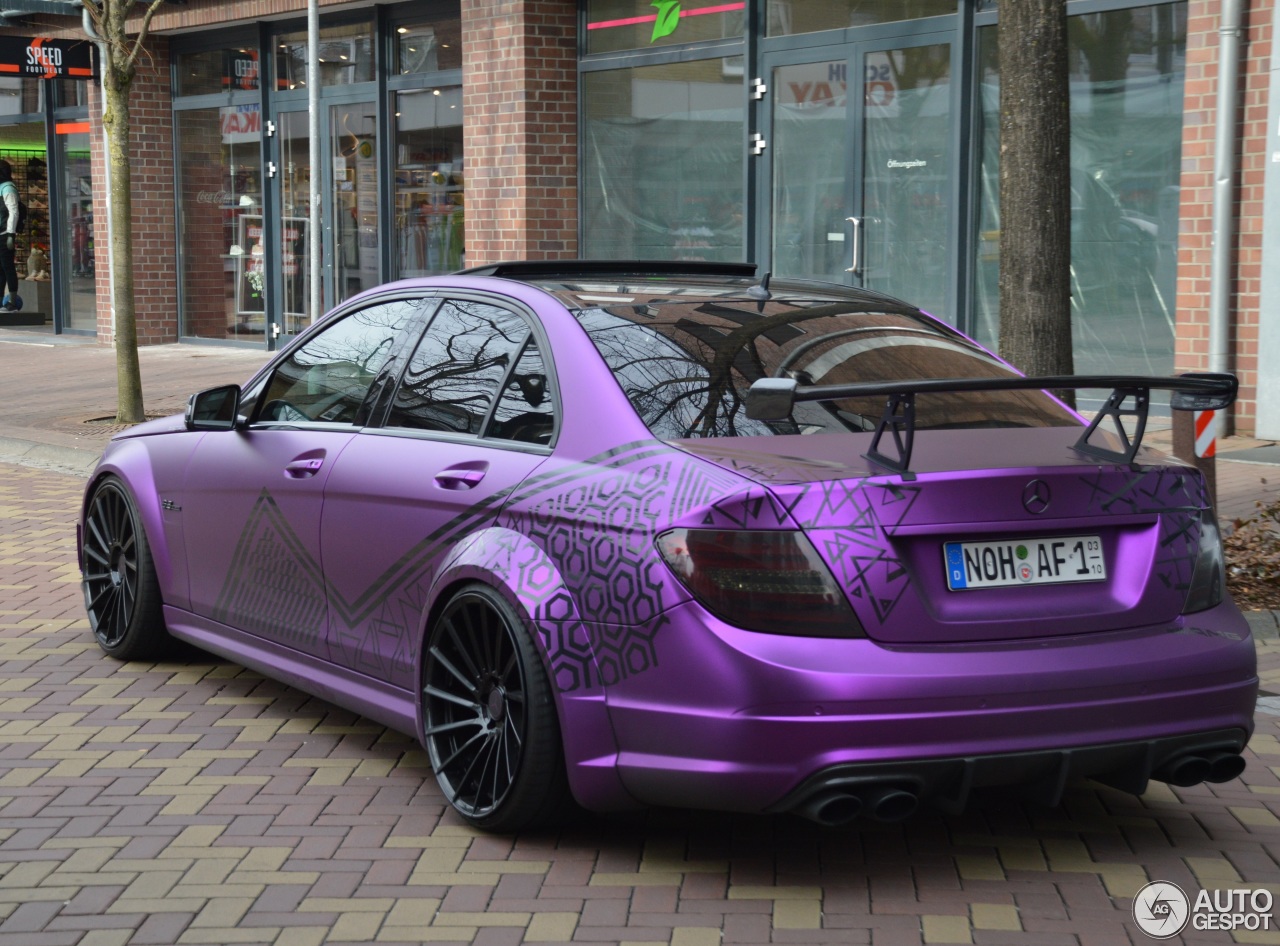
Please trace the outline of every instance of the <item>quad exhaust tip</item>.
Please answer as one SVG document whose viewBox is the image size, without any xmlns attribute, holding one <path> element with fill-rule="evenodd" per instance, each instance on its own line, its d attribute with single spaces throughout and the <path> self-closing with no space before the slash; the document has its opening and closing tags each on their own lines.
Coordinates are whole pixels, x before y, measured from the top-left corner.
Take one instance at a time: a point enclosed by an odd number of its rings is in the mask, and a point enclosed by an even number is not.
<svg viewBox="0 0 1280 946">
<path fill-rule="evenodd" d="M 919 792 L 909 784 L 898 781 L 877 781 L 827 788 L 815 793 L 791 810 L 796 814 L 827 827 L 846 826 L 861 816 L 881 822 L 897 822 L 909 818 L 918 810 L 920 803 Z M 1166 761 L 1150 774 L 1150 778 L 1181 787 L 1190 787 L 1204 782 L 1217 783 L 1228 782 L 1240 776 L 1247 764 L 1238 750 L 1201 750 L 1178 754 Z"/>
<path fill-rule="evenodd" d="M 795 809 L 795 813 L 828 827 L 847 825 L 861 815 L 882 822 L 897 822 L 910 817 L 919 807 L 919 799 L 914 792 L 893 784 L 872 784 L 849 790 L 830 790 L 816 794 Z"/>
<path fill-rule="evenodd" d="M 1165 763 L 1154 772 L 1152 777 L 1178 787 L 1190 787 L 1204 782 L 1221 783 L 1230 781 L 1241 775 L 1247 765 L 1244 759 L 1238 752 L 1220 751 L 1203 754 L 1184 754 Z"/>
</svg>

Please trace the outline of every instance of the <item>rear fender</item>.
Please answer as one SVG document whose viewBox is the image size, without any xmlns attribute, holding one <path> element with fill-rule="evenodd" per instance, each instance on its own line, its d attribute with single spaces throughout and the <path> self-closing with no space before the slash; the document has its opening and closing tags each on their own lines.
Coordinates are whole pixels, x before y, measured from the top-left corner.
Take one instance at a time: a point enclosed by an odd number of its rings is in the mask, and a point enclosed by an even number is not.
<svg viewBox="0 0 1280 946">
<path fill-rule="evenodd" d="M 425 629 L 460 585 L 478 581 L 499 591 L 533 633 L 533 639 L 553 685 L 570 787 L 578 802 L 595 811 L 637 808 L 616 775 L 618 749 L 607 711 L 603 681 L 595 659 L 590 630 L 556 563 L 528 538 L 512 530 L 495 526 L 475 534 L 444 563 L 433 585 L 423 623 Z M 421 681 L 426 647 L 419 648 L 416 679 Z M 423 732 L 422 707 L 418 700 L 418 733 Z"/>
</svg>

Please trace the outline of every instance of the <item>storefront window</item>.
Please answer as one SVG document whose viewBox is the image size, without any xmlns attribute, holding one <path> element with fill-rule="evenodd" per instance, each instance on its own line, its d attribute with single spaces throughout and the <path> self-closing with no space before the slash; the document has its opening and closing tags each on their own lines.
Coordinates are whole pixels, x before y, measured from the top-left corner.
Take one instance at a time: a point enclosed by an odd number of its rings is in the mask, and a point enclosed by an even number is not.
<svg viewBox="0 0 1280 946">
<path fill-rule="evenodd" d="M 259 87 L 260 66 L 258 51 L 251 47 L 212 50 L 183 54 L 176 57 L 176 93 L 183 96 L 241 91 L 257 91 Z"/>
<path fill-rule="evenodd" d="M 321 29 L 318 56 L 321 82 L 322 86 L 338 86 L 371 81 L 375 78 L 375 61 L 372 23 L 365 22 Z M 277 88 L 283 91 L 305 88 L 307 79 L 307 31 L 303 31 L 277 35 L 274 40 L 276 50 L 275 61 Z"/>
<path fill-rule="evenodd" d="M 396 27 L 397 74 L 403 75 L 458 69 L 462 68 L 460 11 L 455 7 L 453 16 L 439 19 L 428 23 L 420 22 L 406 23 Z"/>
<path fill-rule="evenodd" d="M 586 49 L 587 53 L 601 53 L 743 37 L 745 28 L 745 2 L 714 3 L 682 3 L 672 0 L 652 3 L 647 0 L 587 0 Z"/>
<path fill-rule="evenodd" d="M 183 261 L 183 334 L 202 338 L 262 340 L 265 328 L 262 181 L 260 157 L 261 122 L 257 103 L 176 112 L 175 117 L 180 180 L 179 201 L 179 237 Z"/>
<path fill-rule="evenodd" d="M 788 35 L 909 20 L 925 17 L 952 14 L 957 11 L 957 0 L 769 0 L 768 6 L 767 31 L 770 36 Z"/>
<path fill-rule="evenodd" d="M 61 209 L 57 219 L 63 235 L 60 279 L 68 288 L 65 328 L 93 332 L 96 328 L 96 268 L 93 223 L 93 188 L 90 157 L 90 137 L 87 131 L 72 133 L 58 133 L 57 142 L 60 153 L 58 164 L 61 170 Z M 28 260 L 28 277 L 34 265 Z M 41 249 L 47 254 L 48 246 L 42 244 Z"/>
<path fill-rule="evenodd" d="M 740 68 L 732 59 L 715 59 L 591 73 L 586 76 L 583 132 L 583 255 L 602 258 L 637 258 L 726 261 L 742 259 L 745 249 L 743 223 L 744 198 L 742 165 L 745 118 Z"/>
<path fill-rule="evenodd" d="M 464 267 L 464 168 L 461 87 L 398 92 L 394 98 L 396 161 L 395 184 L 395 275 L 399 277 L 432 275 L 454 271 Z"/>
<path fill-rule="evenodd" d="M 42 112 L 44 108 L 44 96 L 47 85 L 46 80 L 27 78 L 7 78 L 0 78 L 0 116 L 32 114 Z"/>
<path fill-rule="evenodd" d="M 1169 374 L 1173 368 L 1178 217 L 1186 38 L 1186 4 L 1177 3 L 1077 16 L 1069 19 L 1071 83 L 1071 276 L 1075 370 L 1080 373 Z M 999 92 L 995 27 L 980 30 L 982 147 L 974 330 L 981 341 L 994 346 L 998 342 L 999 156 Z"/>
</svg>

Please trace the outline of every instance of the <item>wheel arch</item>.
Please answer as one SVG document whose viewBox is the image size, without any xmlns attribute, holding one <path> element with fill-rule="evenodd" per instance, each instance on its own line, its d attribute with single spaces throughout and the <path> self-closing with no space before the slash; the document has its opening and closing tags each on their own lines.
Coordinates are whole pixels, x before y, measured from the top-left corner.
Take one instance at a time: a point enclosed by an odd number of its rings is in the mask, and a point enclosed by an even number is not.
<svg viewBox="0 0 1280 946">
<path fill-rule="evenodd" d="M 145 535 L 159 584 L 162 599 L 168 604 L 186 607 L 186 590 L 178 585 L 182 578 L 175 567 L 171 537 L 166 527 L 161 493 L 156 483 L 154 464 L 146 448 L 134 447 L 127 442 L 119 449 L 110 451 L 91 475 L 81 499 L 77 547 L 77 564 L 83 575 L 84 530 L 91 498 L 104 481 L 113 479 L 120 483 L 131 499 Z"/>
<path fill-rule="evenodd" d="M 425 608 L 415 671 L 418 738 L 422 740 L 423 724 L 422 681 L 431 629 L 450 600 L 465 586 L 478 582 L 496 591 L 514 610 L 528 631 L 550 680 L 560 731 L 570 789 L 578 803 L 592 810 L 622 810 L 638 807 L 616 776 L 617 745 L 607 711 L 605 696 L 586 627 L 579 616 L 576 602 L 554 562 L 536 544 L 517 532 L 497 526 L 478 532 L 440 569 Z"/>
</svg>

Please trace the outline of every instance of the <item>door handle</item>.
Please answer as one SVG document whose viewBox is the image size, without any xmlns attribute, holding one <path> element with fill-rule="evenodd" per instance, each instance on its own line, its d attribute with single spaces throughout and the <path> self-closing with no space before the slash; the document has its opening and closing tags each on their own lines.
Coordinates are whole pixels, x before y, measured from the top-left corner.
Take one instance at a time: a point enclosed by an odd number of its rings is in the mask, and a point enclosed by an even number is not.
<svg viewBox="0 0 1280 946">
<path fill-rule="evenodd" d="M 846 269 L 846 272 L 860 274 L 861 270 L 861 262 L 860 258 L 861 244 L 861 236 L 862 218 L 851 216 L 845 219 L 852 224 L 852 256 L 851 261 L 852 265 Z"/>
<path fill-rule="evenodd" d="M 482 481 L 487 473 L 488 463 L 463 465 L 447 468 L 435 474 L 434 480 L 437 485 L 444 489 L 457 491 L 471 489 Z"/>
<path fill-rule="evenodd" d="M 285 476 L 290 478 L 301 479 L 312 477 L 321 470 L 324 462 L 324 458 L 306 458 L 304 459 L 296 459 L 288 463 L 285 468 Z"/>
</svg>

